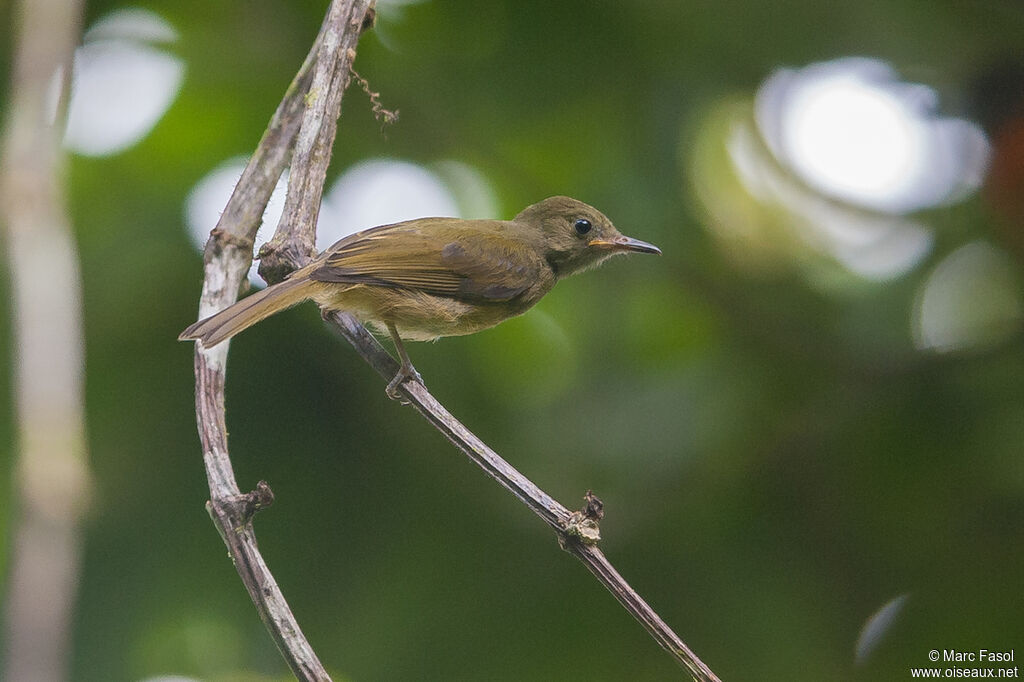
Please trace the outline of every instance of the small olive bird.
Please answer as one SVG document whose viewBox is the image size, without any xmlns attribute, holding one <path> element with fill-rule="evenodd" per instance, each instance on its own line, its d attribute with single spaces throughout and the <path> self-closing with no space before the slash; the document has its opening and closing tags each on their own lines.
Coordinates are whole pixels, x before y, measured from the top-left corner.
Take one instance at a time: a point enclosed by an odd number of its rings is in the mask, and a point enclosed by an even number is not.
<svg viewBox="0 0 1024 682">
<path fill-rule="evenodd" d="M 403 346 L 402 339 L 422 341 L 477 332 L 525 312 L 549 292 L 558 280 L 596 265 L 615 254 L 631 252 L 661 254 L 655 245 L 621 235 L 607 217 L 591 206 L 569 197 L 555 196 L 529 206 L 510 221 L 430 217 L 376 227 L 347 236 L 281 282 L 245 298 L 184 330 L 178 340 L 197 340 L 209 349 L 269 316 L 306 300 L 313 300 L 325 311 L 348 311 L 380 332 L 388 331 L 401 359 L 401 369 L 387 386 L 388 396 L 398 398 L 397 387 L 407 379 L 420 380 Z"/>
</svg>

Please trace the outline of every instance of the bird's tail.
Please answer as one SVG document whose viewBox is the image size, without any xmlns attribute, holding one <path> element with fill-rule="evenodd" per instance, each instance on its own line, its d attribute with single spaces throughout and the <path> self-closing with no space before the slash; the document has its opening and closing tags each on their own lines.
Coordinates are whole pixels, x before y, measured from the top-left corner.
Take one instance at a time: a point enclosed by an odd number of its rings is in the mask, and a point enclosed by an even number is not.
<svg viewBox="0 0 1024 682">
<path fill-rule="evenodd" d="M 313 282 L 304 277 L 286 280 L 247 297 L 211 316 L 192 324 L 179 335 L 179 340 L 200 340 L 205 348 L 210 348 L 235 335 L 267 317 L 308 299 Z"/>
</svg>

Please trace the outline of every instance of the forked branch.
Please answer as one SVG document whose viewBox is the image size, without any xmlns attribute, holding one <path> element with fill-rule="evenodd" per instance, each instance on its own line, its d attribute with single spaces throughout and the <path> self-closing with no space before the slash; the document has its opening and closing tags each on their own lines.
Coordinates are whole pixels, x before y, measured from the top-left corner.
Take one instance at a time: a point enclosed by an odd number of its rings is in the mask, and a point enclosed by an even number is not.
<svg viewBox="0 0 1024 682">
<path fill-rule="evenodd" d="M 331 80 L 340 68 L 345 74 L 355 56 L 354 47 L 371 14 L 372 0 L 333 0 L 316 41 L 285 95 L 237 185 L 205 248 L 204 280 L 199 309 L 200 319 L 233 304 L 251 262 L 255 235 L 272 192 L 289 160 L 292 166 L 289 198 L 298 186 L 307 192 L 312 183 L 314 196 L 302 201 L 291 201 L 284 221 L 309 219 L 295 207 L 311 210 L 314 225 L 323 181 L 322 173 L 310 180 L 309 155 L 292 154 L 297 139 L 318 138 L 326 119 L 332 131 L 327 145 L 316 148 L 327 155 L 333 138 L 333 126 L 339 112 L 343 83 L 332 83 L 323 92 L 332 92 L 331 98 L 320 97 L 310 104 L 311 85 Z M 295 676 L 304 682 L 331 680 L 305 637 L 259 551 L 251 521 L 253 513 L 273 499 L 268 487 L 262 483 L 255 493 L 243 495 L 236 482 L 227 448 L 224 391 L 228 342 L 209 350 L 196 345 L 195 360 L 197 420 L 211 496 L 207 508 L 228 548 L 236 568 L 268 630 Z"/>
</svg>

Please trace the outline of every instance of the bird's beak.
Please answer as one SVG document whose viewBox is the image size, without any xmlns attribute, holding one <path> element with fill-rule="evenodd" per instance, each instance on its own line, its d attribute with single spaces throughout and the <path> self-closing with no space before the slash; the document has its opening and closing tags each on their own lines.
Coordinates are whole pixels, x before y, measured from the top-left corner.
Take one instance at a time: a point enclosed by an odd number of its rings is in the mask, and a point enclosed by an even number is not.
<svg viewBox="0 0 1024 682">
<path fill-rule="evenodd" d="M 587 246 L 618 251 L 629 251 L 643 253 L 648 253 L 661 255 L 661 250 L 657 247 L 649 243 L 636 239 L 620 235 L 611 239 L 606 239 L 596 238 L 589 241 Z"/>
</svg>

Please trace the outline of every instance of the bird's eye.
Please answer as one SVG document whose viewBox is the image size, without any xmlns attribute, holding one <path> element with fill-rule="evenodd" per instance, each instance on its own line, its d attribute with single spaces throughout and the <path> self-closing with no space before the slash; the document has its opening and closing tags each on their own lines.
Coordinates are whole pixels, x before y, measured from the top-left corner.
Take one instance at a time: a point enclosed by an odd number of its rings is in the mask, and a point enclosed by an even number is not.
<svg viewBox="0 0 1024 682">
<path fill-rule="evenodd" d="M 590 221 L 586 219 L 581 219 L 576 220 L 574 224 L 574 229 L 578 235 L 585 235 L 591 231 L 592 225 Z"/>
</svg>

